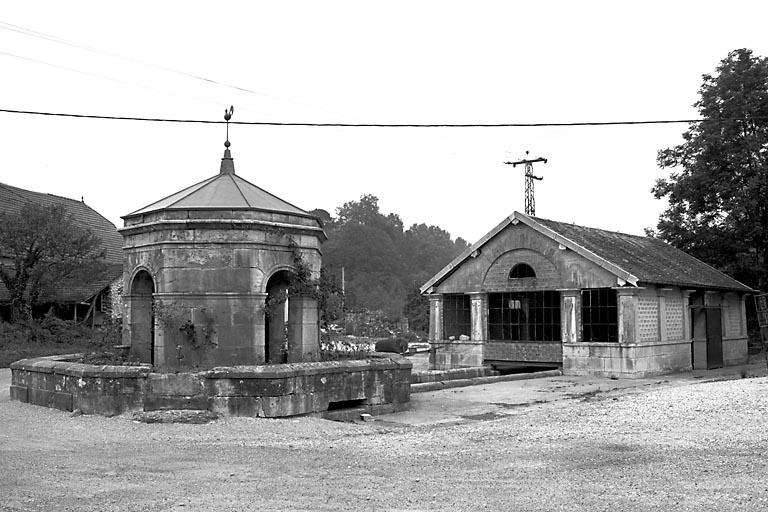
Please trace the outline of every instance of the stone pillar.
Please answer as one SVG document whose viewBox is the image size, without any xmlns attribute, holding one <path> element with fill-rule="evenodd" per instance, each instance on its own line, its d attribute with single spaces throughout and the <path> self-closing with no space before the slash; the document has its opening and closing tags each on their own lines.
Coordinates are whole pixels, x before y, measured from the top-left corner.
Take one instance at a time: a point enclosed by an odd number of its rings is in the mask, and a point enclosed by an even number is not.
<svg viewBox="0 0 768 512">
<path fill-rule="evenodd" d="M 469 293 L 470 297 L 471 331 L 471 340 L 484 341 L 488 340 L 488 294 L 481 292 Z"/>
<path fill-rule="evenodd" d="M 658 311 L 657 320 L 657 338 L 659 342 L 666 341 L 668 337 L 668 331 L 666 309 L 666 301 L 667 299 L 666 294 L 668 289 L 659 288 L 657 291 Z"/>
<path fill-rule="evenodd" d="M 580 289 L 564 289 L 559 292 L 561 292 L 561 338 L 563 343 L 573 343 L 579 341 L 582 337 L 579 319 L 581 318 L 580 309 Z"/>
<path fill-rule="evenodd" d="M 441 294 L 429 295 L 430 307 L 429 339 L 429 341 L 439 341 L 443 339 L 443 299 Z"/>
<path fill-rule="evenodd" d="M 630 344 L 637 342 L 637 296 L 638 288 L 617 288 L 617 295 L 618 319 L 618 341 L 619 345 Z"/>
<path fill-rule="evenodd" d="M 742 293 L 739 301 L 740 309 L 739 313 L 740 323 L 740 336 L 747 336 L 746 317 L 746 295 Z"/>
<path fill-rule="evenodd" d="M 316 299 L 304 296 L 291 296 L 288 301 L 288 363 L 315 360 L 319 358 L 319 311 Z"/>
<path fill-rule="evenodd" d="M 264 356 L 265 354 L 265 346 L 268 341 L 266 338 L 266 323 L 268 319 L 266 314 L 257 314 L 253 316 L 253 321 L 251 325 L 252 333 L 252 350 L 256 364 L 265 364 Z M 265 312 L 267 293 L 254 294 L 254 310 L 260 312 Z"/>
<path fill-rule="evenodd" d="M 690 296 L 693 292 L 693 290 L 682 290 L 683 312 L 683 339 L 688 342 L 692 342 L 691 319 L 691 310 L 689 306 L 689 302 Z"/>
</svg>

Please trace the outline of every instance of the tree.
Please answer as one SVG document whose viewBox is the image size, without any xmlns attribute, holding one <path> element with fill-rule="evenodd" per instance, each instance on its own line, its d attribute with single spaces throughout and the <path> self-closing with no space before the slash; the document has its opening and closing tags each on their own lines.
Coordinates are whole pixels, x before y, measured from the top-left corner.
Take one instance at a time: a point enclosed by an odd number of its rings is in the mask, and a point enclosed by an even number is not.
<svg viewBox="0 0 768 512">
<path fill-rule="evenodd" d="M 768 60 L 763 57 L 755 57 L 748 48 L 731 51 L 720 63 L 714 75 L 704 74 L 698 100 L 695 104 L 703 121 L 692 123 L 683 136 L 684 142 L 677 146 L 659 151 L 657 161 L 662 169 L 673 169 L 668 178 L 658 179 L 652 191 L 656 198 L 668 198 L 669 206 L 659 219 L 657 230 L 661 238 L 728 273 L 746 284 L 766 290 L 768 286 L 768 273 L 766 255 L 768 248 Z"/>
<path fill-rule="evenodd" d="M 383 215 L 380 211 L 377 197 L 369 194 L 361 196 L 360 200 L 347 202 L 336 210 L 337 217 L 327 225 L 328 240 L 324 246 L 324 265 L 337 276 L 343 266 L 346 272 L 346 306 L 348 310 L 381 310 L 391 320 L 396 320 L 401 315 L 405 294 L 403 279 L 405 271 L 402 255 L 402 222 L 396 214 Z"/>
<path fill-rule="evenodd" d="M 0 278 L 10 294 L 12 322 L 31 318 L 31 306 L 36 304 L 42 291 L 69 279 L 75 279 L 82 283 L 87 283 L 100 278 L 105 268 L 104 255 L 100 240 L 88 229 L 78 226 L 63 205 L 43 206 L 27 202 L 18 213 L 0 212 Z"/>
<path fill-rule="evenodd" d="M 464 250 L 468 245 L 461 237 L 452 242 L 450 234 L 436 226 L 413 224 L 407 231 L 403 232 L 403 222 L 397 214 L 391 213 L 385 215 L 380 210 L 377 196 L 366 194 L 356 201 L 348 201 L 336 210 L 336 218 L 327 218 L 322 210 L 313 210 L 314 215 L 323 218 L 328 239 L 323 249 L 325 265 L 338 280 L 342 266 L 346 272 L 346 306 L 348 310 L 382 311 L 389 321 L 395 321 L 405 314 L 409 319 L 414 329 L 423 329 L 427 326 L 424 319 L 428 314 L 428 301 L 418 293 L 418 287 Z"/>
</svg>

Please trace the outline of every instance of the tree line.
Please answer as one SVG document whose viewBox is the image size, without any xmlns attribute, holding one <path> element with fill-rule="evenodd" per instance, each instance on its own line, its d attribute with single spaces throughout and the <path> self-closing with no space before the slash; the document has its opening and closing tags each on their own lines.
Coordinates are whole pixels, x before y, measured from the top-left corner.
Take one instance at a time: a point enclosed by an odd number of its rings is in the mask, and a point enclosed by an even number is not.
<svg viewBox="0 0 768 512">
<path fill-rule="evenodd" d="M 412 330 L 426 330 L 428 318 L 427 304 L 418 291 L 419 287 L 469 246 L 463 238 L 452 239 L 449 233 L 437 226 L 420 223 L 405 229 L 401 218 L 396 213 L 382 214 L 376 196 L 367 194 L 355 201 L 350 201 L 337 208 L 334 217 L 323 209 L 310 212 L 321 220 L 329 239 L 323 244 L 323 264 L 325 275 L 340 287 L 343 269 L 345 311 L 380 311 L 388 321 L 393 322 L 402 317 L 408 317 Z M 339 311 L 329 313 L 331 318 L 339 316 Z"/>
</svg>

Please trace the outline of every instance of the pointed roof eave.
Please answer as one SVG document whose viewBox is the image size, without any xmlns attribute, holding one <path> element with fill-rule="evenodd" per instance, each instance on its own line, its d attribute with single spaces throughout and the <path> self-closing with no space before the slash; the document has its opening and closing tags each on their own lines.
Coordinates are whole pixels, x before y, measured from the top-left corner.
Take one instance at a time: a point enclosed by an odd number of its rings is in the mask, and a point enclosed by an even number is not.
<svg viewBox="0 0 768 512">
<path fill-rule="evenodd" d="M 531 217 L 522 213 L 515 211 L 485 235 L 469 248 L 463 252 L 420 288 L 420 294 L 431 293 L 429 290 L 449 275 L 468 258 L 510 224 L 521 222 L 543 235 L 557 242 L 615 275 L 632 286 L 637 286 L 638 278 L 629 272 L 547 227 L 541 224 Z"/>
<path fill-rule="evenodd" d="M 140 214 L 168 208 L 181 201 L 188 196 L 206 185 L 210 182 L 216 179 L 219 175 L 216 175 L 178 191 L 137 210 L 121 217 L 124 219 Z"/>
<path fill-rule="evenodd" d="M 516 211 L 513 215 L 516 219 L 542 234 L 554 240 L 583 257 L 615 275 L 619 278 L 633 286 L 637 286 L 639 278 L 628 272 L 617 265 L 576 243 L 538 222 L 534 218 Z"/>
<path fill-rule="evenodd" d="M 512 222 L 514 218 L 514 214 L 506 218 L 489 232 L 463 252 L 453 260 L 428 281 L 419 289 L 421 294 L 427 293 L 430 288 L 441 281 L 451 273 L 457 267 L 473 254 L 477 250 L 495 236 Z"/>
</svg>

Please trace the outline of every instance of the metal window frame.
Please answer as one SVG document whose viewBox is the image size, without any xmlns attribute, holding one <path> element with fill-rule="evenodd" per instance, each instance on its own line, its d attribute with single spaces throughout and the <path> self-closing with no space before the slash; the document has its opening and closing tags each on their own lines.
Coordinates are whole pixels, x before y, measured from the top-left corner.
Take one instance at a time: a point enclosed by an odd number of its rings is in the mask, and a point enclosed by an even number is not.
<svg viewBox="0 0 768 512">
<path fill-rule="evenodd" d="M 537 291 L 503 292 L 489 294 L 488 309 L 488 338 L 492 341 L 532 342 L 554 342 L 561 341 L 561 326 L 560 293 L 552 290 L 541 290 Z M 510 301 L 520 301 L 523 310 L 528 310 L 523 320 L 517 310 L 510 307 Z"/>
<path fill-rule="evenodd" d="M 581 314 L 582 342 L 607 342 L 611 343 L 618 342 L 618 295 L 616 290 L 611 288 L 581 289 Z"/>
<path fill-rule="evenodd" d="M 447 294 L 443 296 L 443 335 L 446 340 L 451 336 L 458 338 L 462 333 L 471 337 L 471 305 L 470 296 L 465 294 Z M 449 318 L 453 321 L 449 323 Z M 454 328 L 456 332 L 453 332 Z"/>
</svg>

